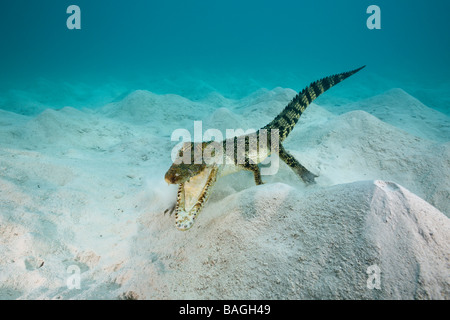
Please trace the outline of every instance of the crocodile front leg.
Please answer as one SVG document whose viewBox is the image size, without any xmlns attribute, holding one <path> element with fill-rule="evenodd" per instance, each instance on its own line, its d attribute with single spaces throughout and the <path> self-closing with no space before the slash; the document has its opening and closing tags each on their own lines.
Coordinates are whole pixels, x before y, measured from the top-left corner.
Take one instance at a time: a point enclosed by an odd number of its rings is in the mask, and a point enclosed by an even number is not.
<svg viewBox="0 0 450 320">
<path fill-rule="evenodd" d="M 265 183 L 262 181 L 260 169 L 257 164 L 247 164 L 242 166 L 243 169 L 248 171 L 252 171 L 253 172 L 256 185 L 261 185 Z"/>
</svg>

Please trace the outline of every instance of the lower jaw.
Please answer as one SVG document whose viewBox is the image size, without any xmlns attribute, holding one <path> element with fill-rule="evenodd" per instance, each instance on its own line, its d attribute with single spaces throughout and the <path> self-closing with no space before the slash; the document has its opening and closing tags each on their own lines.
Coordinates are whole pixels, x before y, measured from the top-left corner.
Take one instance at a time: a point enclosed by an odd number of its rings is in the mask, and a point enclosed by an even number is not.
<svg viewBox="0 0 450 320">
<path fill-rule="evenodd" d="M 209 197 L 210 189 L 216 180 L 217 176 L 217 167 L 206 168 L 207 171 L 202 175 L 197 177 L 191 178 L 191 181 L 180 185 L 179 186 L 176 215 L 176 228 L 183 231 L 189 230 L 195 222 L 195 220 Z M 190 188 L 188 187 L 201 189 L 198 196 L 192 199 L 186 199 L 186 188 Z M 189 210 L 186 209 L 186 200 L 188 200 L 190 206 Z"/>
</svg>

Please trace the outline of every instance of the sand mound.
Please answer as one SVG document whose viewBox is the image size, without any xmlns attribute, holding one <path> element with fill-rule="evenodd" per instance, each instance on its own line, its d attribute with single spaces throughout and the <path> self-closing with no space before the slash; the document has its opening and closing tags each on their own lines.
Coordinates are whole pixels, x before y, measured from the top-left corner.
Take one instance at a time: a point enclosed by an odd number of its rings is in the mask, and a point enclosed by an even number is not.
<svg viewBox="0 0 450 320">
<path fill-rule="evenodd" d="M 446 142 L 450 141 L 450 118 L 444 114 L 428 107 L 401 89 L 396 88 L 379 95 L 353 103 L 337 107 L 328 107 L 327 110 L 340 114 L 355 110 L 363 110 L 373 115 L 383 121 L 419 137 L 440 142 Z"/>
<path fill-rule="evenodd" d="M 448 269 L 450 224 L 448 219 L 435 208 L 397 184 L 380 181 L 366 181 L 301 192 L 285 184 L 274 184 L 255 187 L 234 194 L 206 207 L 195 228 L 188 232 L 179 232 L 173 226 L 173 217 L 164 216 L 160 210 L 124 217 L 99 215 L 88 224 L 88 212 L 81 213 L 76 227 L 69 228 L 61 220 L 45 214 L 31 224 L 17 222 L 2 225 L 1 234 L 5 242 L 2 279 L 1 298 L 65 298 L 217 299 L 449 299 Z M 68 289 L 67 280 L 70 275 L 65 270 L 74 265 L 79 266 L 81 272 L 80 289 Z M 380 268 L 380 290 L 370 287 L 371 279 L 367 268 Z M 58 230 L 70 230 L 69 236 L 58 235 Z"/>
<path fill-rule="evenodd" d="M 160 95 L 144 90 L 136 90 L 127 95 L 124 99 L 107 105 L 100 109 L 100 113 L 117 119 L 130 121 L 137 124 L 148 123 L 154 124 L 163 121 L 163 123 L 184 120 L 185 118 L 198 120 L 197 115 L 203 116 L 203 112 L 207 113 L 212 110 L 203 110 L 207 107 L 204 104 L 192 101 L 181 96 L 173 94 L 168 94 Z"/>
<path fill-rule="evenodd" d="M 319 117 L 323 117 L 319 107 L 309 110 L 309 126 L 301 126 L 293 132 L 286 142 L 286 146 L 306 166 L 320 175 L 318 182 L 328 185 L 370 179 L 378 179 L 394 181 L 403 185 L 441 210 L 446 214 L 450 215 L 450 204 L 448 200 L 450 196 L 450 144 L 437 144 L 428 140 L 421 139 L 386 123 L 363 111 L 353 111 L 331 119 L 325 123 L 314 120 L 316 111 Z"/>
<path fill-rule="evenodd" d="M 226 137 L 226 129 L 237 129 L 248 128 L 248 127 L 244 119 L 227 108 L 220 108 L 215 110 L 212 114 L 203 121 L 203 129 L 205 130 L 209 128 L 218 129 L 222 134 L 225 139 Z"/>
<path fill-rule="evenodd" d="M 179 232 L 174 225 L 174 218 L 162 213 L 175 202 L 176 187 L 164 185 L 163 175 L 170 165 L 170 151 L 177 142 L 170 142 L 170 133 L 177 128 L 193 129 L 193 120 L 205 120 L 204 129 L 209 127 L 255 129 L 269 122 L 295 94 L 292 90 L 279 88 L 272 90 L 261 90 L 241 100 L 227 99 L 218 94 L 212 94 L 202 100 L 194 101 L 175 95 L 158 95 L 145 91 L 134 91 L 123 99 L 94 111 L 73 109 L 45 110 L 35 117 L 27 117 L 0 110 L 0 298 L 58 299 L 79 298 L 264 298 L 268 299 L 329 298 L 418 298 L 449 299 L 449 218 L 450 145 L 418 137 L 407 130 L 391 125 L 364 111 L 352 111 L 337 115 L 317 105 L 309 107 L 285 143 L 286 148 L 319 177 L 315 186 L 307 188 L 283 162 L 277 175 L 263 177 L 265 185 L 255 187 L 251 172 L 242 172 L 220 179 L 198 221 L 189 232 Z M 367 267 L 379 267 L 381 289 L 367 289 Z M 79 269 L 80 289 L 70 289 L 66 284 L 75 267 Z M 405 98 L 401 95 L 388 103 L 402 106 Z M 402 108 L 406 118 L 410 111 Z"/>
<path fill-rule="evenodd" d="M 116 144 L 121 142 L 126 135 L 127 127 L 120 123 L 114 123 L 103 117 L 100 119 L 95 115 L 90 112 L 85 112 L 69 107 L 65 107 L 59 110 L 47 109 L 35 117 L 17 123 L 4 131 L 5 140 L 3 144 L 9 144 L 15 147 L 21 147 L 27 149 L 50 149 L 57 152 L 64 151 L 71 148 L 97 150 L 104 150 Z"/>
<path fill-rule="evenodd" d="M 374 298 L 378 299 L 449 298 L 448 270 L 450 222 L 444 215 L 423 200 L 396 184 L 382 181 L 368 181 L 335 186 L 323 189 L 315 189 L 305 193 L 283 184 L 266 185 L 245 190 L 206 208 L 198 225 L 192 232 L 180 233 L 166 231 L 171 224 L 161 219 L 155 226 L 154 212 L 141 217 L 143 231 L 135 242 L 136 250 L 147 256 L 133 268 L 136 279 L 157 279 L 166 286 L 162 292 L 127 283 L 123 286 L 143 297 L 191 298 L 288 299 L 357 299 Z M 381 269 L 381 290 L 371 290 L 367 288 L 367 268 L 375 264 Z M 154 239 L 151 246 L 139 246 Z M 151 257 L 153 266 L 144 265 Z"/>
</svg>

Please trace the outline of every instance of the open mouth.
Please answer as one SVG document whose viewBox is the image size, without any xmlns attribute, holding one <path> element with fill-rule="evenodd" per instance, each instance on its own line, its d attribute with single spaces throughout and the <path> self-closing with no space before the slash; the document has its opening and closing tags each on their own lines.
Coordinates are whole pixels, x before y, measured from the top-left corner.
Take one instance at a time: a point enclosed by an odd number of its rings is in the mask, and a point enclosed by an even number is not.
<svg viewBox="0 0 450 320">
<path fill-rule="evenodd" d="M 218 169 L 217 166 L 206 167 L 200 174 L 193 177 L 188 181 L 179 185 L 177 198 L 176 215 L 176 227 L 180 230 L 186 231 L 191 228 L 197 216 L 209 197 L 210 191 L 212 186 L 216 181 Z"/>
</svg>

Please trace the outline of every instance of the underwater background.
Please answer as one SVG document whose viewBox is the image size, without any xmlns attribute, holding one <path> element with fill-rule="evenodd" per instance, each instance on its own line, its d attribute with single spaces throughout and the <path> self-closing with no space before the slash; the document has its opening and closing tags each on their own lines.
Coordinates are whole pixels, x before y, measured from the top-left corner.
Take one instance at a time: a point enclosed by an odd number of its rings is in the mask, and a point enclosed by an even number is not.
<svg viewBox="0 0 450 320">
<path fill-rule="evenodd" d="M 183 1 L 17 0 L 0 3 L 0 299 L 450 299 L 449 263 L 450 257 L 450 39 L 450 0 L 235 1 Z M 179 150 L 176 129 L 186 129 L 196 137 L 194 121 L 201 121 L 202 129 L 258 129 L 271 122 L 301 89 L 318 79 L 367 65 L 364 69 L 323 94 L 309 106 L 282 146 L 315 177 L 316 184 L 307 185 L 281 160 L 276 174 L 262 176 L 263 185 L 256 185 L 252 172 L 242 171 L 219 178 L 193 227 L 184 233 L 176 228 L 176 214 L 168 214 L 178 201 L 180 186 L 165 183 L 165 174 L 172 165 L 171 155 Z M 77 5 L 81 10 L 81 29 L 68 30 L 68 6 Z M 381 10 L 381 29 L 368 30 L 368 6 L 377 5 Z M 379 285 L 373 286 L 371 270 L 378 274 Z"/>
<path fill-rule="evenodd" d="M 18 0 L 5 2 L 0 5 L 0 108 L 24 114 L 35 114 L 47 108 L 60 108 L 68 105 L 76 108 L 100 106 L 119 99 L 136 89 L 144 89 L 156 93 L 175 93 L 191 99 L 199 99 L 214 91 L 231 98 L 241 98 L 260 88 L 272 89 L 276 87 L 291 88 L 298 91 L 314 80 L 332 74 L 367 65 L 364 78 L 360 79 L 359 91 L 353 78 L 349 80 L 349 90 L 331 90 L 327 98 L 339 95 L 349 100 L 369 97 L 394 87 L 402 88 L 428 106 L 449 115 L 450 36 L 449 0 L 408 0 L 281 1 L 207 1 L 203 0 L 191 1 L 89 1 L 83 0 L 69 1 L 55 0 L 33 1 Z M 81 30 L 70 30 L 66 27 L 67 7 L 74 4 L 81 8 Z M 365 24 L 368 18 L 367 7 L 374 4 L 381 8 L 381 30 L 369 30 Z"/>
</svg>

